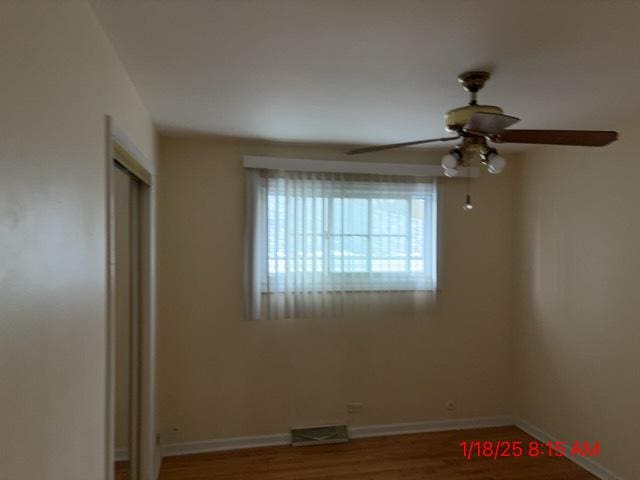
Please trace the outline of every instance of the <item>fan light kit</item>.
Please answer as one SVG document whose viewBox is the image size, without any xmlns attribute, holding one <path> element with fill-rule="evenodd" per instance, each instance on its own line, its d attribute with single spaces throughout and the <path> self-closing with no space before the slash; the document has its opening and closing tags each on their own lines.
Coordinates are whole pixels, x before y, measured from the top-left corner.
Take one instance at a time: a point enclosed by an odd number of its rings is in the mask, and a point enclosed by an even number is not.
<svg viewBox="0 0 640 480">
<path fill-rule="evenodd" d="M 428 143 L 453 141 L 461 139 L 460 143 L 452 149 L 443 158 L 441 164 L 447 177 L 457 177 L 463 169 L 469 167 L 474 159 L 479 158 L 480 162 L 490 174 L 500 174 L 506 166 L 506 161 L 491 144 L 510 143 L 585 146 L 604 146 L 616 140 L 619 135 L 615 131 L 571 130 L 512 130 L 507 128 L 519 121 L 516 117 L 505 115 L 500 107 L 491 105 L 481 105 L 477 103 L 477 93 L 490 77 L 490 73 L 483 71 L 471 71 L 461 74 L 457 79 L 470 94 L 470 100 L 468 105 L 450 110 L 445 116 L 446 130 L 456 134 L 456 136 L 429 139 L 362 148 L 351 150 L 347 154 L 360 154 Z M 473 208 L 469 191 L 469 177 L 467 177 L 467 193 L 464 208 L 467 212 Z"/>
</svg>

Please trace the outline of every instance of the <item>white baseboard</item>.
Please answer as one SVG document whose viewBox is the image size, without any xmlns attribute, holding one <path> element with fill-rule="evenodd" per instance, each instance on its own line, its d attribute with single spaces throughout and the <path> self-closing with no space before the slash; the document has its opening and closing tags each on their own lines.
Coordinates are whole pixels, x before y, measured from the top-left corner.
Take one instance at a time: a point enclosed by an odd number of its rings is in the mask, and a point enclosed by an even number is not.
<svg viewBox="0 0 640 480">
<path fill-rule="evenodd" d="M 622 478 L 618 476 L 591 458 L 573 455 L 565 457 L 597 477 L 602 480 L 622 480 Z M 516 426 L 533 437 L 542 442 L 556 442 L 560 440 L 531 424 L 518 418 L 515 423 Z"/>
<path fill-rule="evenodd" d="M 115 451 L 114 455 L 116 463 L 117 462 L 124 461 L 128 461 L 129 459 L 129 453 L 127 448 L 116 448 Z"/>
<path fill-rule="evenodd" d="M 426 432 L 480 428 L 513 425 L 513 420 L 509 417 L 483 417 L 474 419 L 458 419 L 396 424 L 350 427 L 349 434 L 351 438 L 362 438 L 389 435 Z M 289 432 L 280 434 L 220 439 L 198 442 L 193 442 L 170 444 L 162 446 L 162 456 L 171 456 L 259 447 L 289 445 L 291 441 Z"/>
<path fill-rule="evenodd" d="M 244 437 L 237 437 L 196 442 L 192 442 L 163 445 L 161 449 L 163 456 L 171 456 L 220 451 L 232 450 L 259 447 L 285 445 L 290 445 L 290 433 Z"/>
<path fill-rule="evenodd" d="M 428 421 L 424 422 L 366 426 L 361 426 L 349 427 L 349 434 L 350 438 L 362 438 L 404 434 L 456 430 L 463 430 L 514 425 L 514 420 L 510 417 L 502 416 L 500 417 L 483 417 L 468 419 L 459 419 Z"/>
</svg>

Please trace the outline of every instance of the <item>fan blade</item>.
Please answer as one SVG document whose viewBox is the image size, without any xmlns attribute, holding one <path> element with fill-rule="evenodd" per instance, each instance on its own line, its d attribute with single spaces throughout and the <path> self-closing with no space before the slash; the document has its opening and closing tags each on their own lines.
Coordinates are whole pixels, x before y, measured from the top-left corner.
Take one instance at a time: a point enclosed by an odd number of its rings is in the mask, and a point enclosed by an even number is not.
<svg viewBox="0 0 640 480">
<path fill-rule="evenodd" d="M 442 142 L 455 140 L 461 137 L 456 136 L 454 137 L 447 137 L 414 141 L 399 143 L 376 146 L 359 148 L 346 152 L 347 155 L 359 154 L 364 153 L 379 151 L 396 148 L 427 143 L 438 142 Z"/>
<path fill-rule="evenodd" d="M 573 130 L 505 130 L 492 137 L 492 141 L 499 143 L 519 143 L 540 144 L 563 145 L 586 146 L 604 146 L 618 139 L 618 133 L 614 131 L 595 131 Z"/>
<path fill-rule="evenodd" d="M 491 135 L 496 134 L 519 121 L 519 119 L 515 117 L 502 114 L 484 113 L 477 112 L 473 114 L 464 128 L 468 132 L 481 135 Z"/>
</svg>

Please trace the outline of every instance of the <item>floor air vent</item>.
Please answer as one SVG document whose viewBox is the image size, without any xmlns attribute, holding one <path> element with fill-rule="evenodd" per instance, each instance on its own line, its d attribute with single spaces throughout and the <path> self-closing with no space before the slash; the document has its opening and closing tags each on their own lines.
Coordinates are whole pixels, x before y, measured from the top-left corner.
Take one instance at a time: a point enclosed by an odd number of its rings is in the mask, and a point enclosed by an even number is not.
<svg viewBox="0 0 640 480">
<path fill-rule="evenodd" d="M 343 443 L 348 441 L 348 433 L 346 425 L 335 425 L 331 426 L 325 426 L 291 429 L 292 446 L 316 445 L 339 443 Z"/>
</svg>

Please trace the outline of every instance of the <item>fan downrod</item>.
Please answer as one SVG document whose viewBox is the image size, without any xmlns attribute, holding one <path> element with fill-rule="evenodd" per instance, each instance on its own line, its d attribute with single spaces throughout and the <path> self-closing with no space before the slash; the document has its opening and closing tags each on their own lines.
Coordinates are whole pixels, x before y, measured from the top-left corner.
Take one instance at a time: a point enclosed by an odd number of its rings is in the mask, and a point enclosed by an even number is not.
<svg viewBox="0 0 640 480">
<path fill-rule="evenodd" d="M 471 93 L 475 93 L 482 89 L 485 83 L 491 76 L 489 72 L 483 71 L 468 71 L 463 73 L 458 76 L 458 80 L 462 85 L 465 90 Z"/>
</svg>

